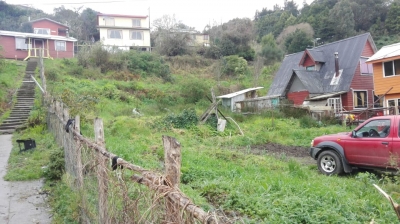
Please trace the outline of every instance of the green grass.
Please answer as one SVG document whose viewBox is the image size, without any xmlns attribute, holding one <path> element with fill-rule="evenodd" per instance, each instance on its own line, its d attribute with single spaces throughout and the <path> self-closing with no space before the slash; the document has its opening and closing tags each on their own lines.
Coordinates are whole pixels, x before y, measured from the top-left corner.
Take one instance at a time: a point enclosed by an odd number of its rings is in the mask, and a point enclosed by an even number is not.
<svg viewBox="0 0 400 224">
<path fill-rule="evenodd" d="M 24 72 L 26 62 L 21 62 L 12 60 L 0 59 L 0 123 L 9 116 L 9 108 L 11 108 L 13 101 L 13 97 L 17 89 L 22 83 L 22 79 Z"/>
<path fill-rule="evenodd" d="M 121 81 L 111 80 L 112 72 L 105 75 L 98 74 L 92 80 L 68 75 L 70 71 L 77 70 L 73 59 L 66 67 L 64 60 L 46 61 L 46 70 L 55 72 L 56 78 L 48 81 L 49 88 L 55 96 L 68 102 L 73 115 L 78 112 L 82 118 L 81 128 L 84 136 L 93 138 L 93 117 L 101 117 L 104 121 L 106 146 L 108 150 L 134 164 L 151 170 L 163 172 L 163 152 L 162 135 L 174 136 L 181 144 L 182 150 L 181 184 L 180 189 L 205 210 L 222 210 L 230 217 L 237 216 L 237 223 L 368 223 L 372 220 L 378 223 L 391 223 L 398 219 L 388 202 L 371 184 L 379 184 L 393 196 L 395 200 L 400 201 L 398 179 L 378 176 L 364 172 L 341 176 L 324 176 L 317 170 L 316 165 L 304 165 L 282 155 L 280 159 L 266 154 L 252 155 L 249 150 L 250 146 L 269 142 L 307 147 L 315 136 L 351 130 L 339 125 L 322 125 L 313 128 L 303 127 L 299 119 L 285 118 L 277 112 L 252 115 L 237 115 L 220 107 L 225 116 L 232 117 L 244 132 L 244 137 L 233 123 L 228 123 L 225 132 L 217 132 L 207 125 L 197 125 L 186 129 L 164 128 L 163 119 L 170 114 L 179 114 L 185 109 L 194 108 L 199 117 L 210 104 L 206 99 L 193 103 L 187 103 L 180 91 L 187 82 L 188 77 L 200 83 L 205 77 L 200 74 L 192 75 L 185 74 L 173 75 L 174 83 L 165 83 L 154 77 L 146 77 L 139 80 Z M 13 151 L 8 178 L 22 176 L 19 166 L 27 167 L 28 161 L 34 161 L 29 165 L 37 167 L 44 166 L 49 157 L 45 150 L 55 147 L 51 136 L 39 127 L 26 131 L 21 137 L 37 138 L 38 150 L 20 155 Z M 66 188 L 69 179 L 65 177 L 51 190 L 59 196 L 53 198 L 52 204 L 58 211 L 56 220 L 73 220 L 77 211 L 76 204 L 78 200 L 75 194 Z M 274 69 L 265 69 L 268 74 L 260 75 L 259 86 L 269 86 Z M 224 85 L 231 86 L 242 84 L 234 80 L 223 80 Z M 207 82 L 209 86 L 217 87 L 217 81 L 208 75 Z M 137 108 L 144 116 L 133 116 L 132 108 Z M 242 83 L 251 83 L 252 77 L 247 77 Z M 39 156 L 34 153 L 44 153 Z"/>
<path fill-rule="evenodd" d="M 50 151 L 58 147 L 54 141 L 53 135 L 49 134 L 43 125 L 40 125 L 33 128 L 30 128 L 19 133 L 14 133 L 13 138 L 13 146 L 8 163 L 9 163 L 7 173 L 4 178 L 5 180 L 12 181 L 16 181 L 33 180 L 38 179 L 43 177 L 45 168 L 49 163 Z M 17 139 L 30 139 L 28 138 L 34 139 L 36 143 L 36 148 L 20 152 L 20 148 L 16 142 Z M 21 144 L 21 148 L 24 148 L 23 144 Z"/>
</svg>

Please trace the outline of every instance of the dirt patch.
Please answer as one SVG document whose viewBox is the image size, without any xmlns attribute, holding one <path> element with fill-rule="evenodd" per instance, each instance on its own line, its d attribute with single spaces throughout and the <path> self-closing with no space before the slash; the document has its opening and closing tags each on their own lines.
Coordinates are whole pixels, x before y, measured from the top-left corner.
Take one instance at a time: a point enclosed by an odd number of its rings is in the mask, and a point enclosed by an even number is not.
<svg viewBox="0 0 400 224">
<path fill-rule="evenodd" d="M 301 164 L 308 165 L 314 164 L 316 163 L 314 159 L 310 157 L 309 152 L 309 148 L 307 147 L 295 146 L 288 146 L 275 143 L 265 143 L 267 144 L 257 145 L 251 146 L 251 152 L 258 155 L 267 154 L 274 156 L 278 158 L 292 158 L 301 163 Z"/>
</svg>

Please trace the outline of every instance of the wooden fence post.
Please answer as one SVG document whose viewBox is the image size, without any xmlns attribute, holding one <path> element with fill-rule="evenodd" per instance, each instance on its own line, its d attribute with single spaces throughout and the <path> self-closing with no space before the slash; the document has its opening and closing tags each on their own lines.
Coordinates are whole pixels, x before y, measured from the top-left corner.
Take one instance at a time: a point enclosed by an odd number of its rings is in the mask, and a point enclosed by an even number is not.
<svg viewBox="0 0 400 224">
<path fill-rule="evenodd" d="M 76 163 L 77 173 L 76 171 L 77 179 L 77 185 L 80 190 L 82 189 L 83 185 L 83 179 L 82 152 L 82 146 L 79 139 L 77 137 L 75 141 L 76 153 Z M 75 117 L 75 129 L 76 133 L 80 133 L 80 116 L 78 115 L 76 116 Z"/>
<path fill-rule="evenodd" d="M 99 198 L 98 202 L 99 206 L 99 223 L 106 224 L 110 223 L 108 215 L 108 180 L 106 167 L 107 165 L 107 159 L 102 156 L 102 154 L 97 151 L 96 155 L 97 163 L 97 168 L 98 188 Z M 104 138 L 104 134 L 103 123 L 102 119 L 96 118 L 94 122 L 95 139 L 95 143 L 101 147 L 105 147 Z"/>
<path fill-rule="evenodd" d="M 181 147 L 179 142 L 174 138 L 167 136 L 163 136 L 164 153 L 165 159 L 165 168 L 167 183 L 170 187 L 174 189 L 179 190 L 180 179 L 181 157 Z M 179 204 L 174 203 L 172 199 L 167 199 L 166 207 L 166 218 L 168 223 L 180 223 L 182 222 L 180 214 Z"/>
<path fill-rule="evenodd" d="M 44 71 L 43 56 L 43 52 L 42 50 L 38 51 L 40 52 L 39 63 L 39 68 L 40 76 L 42 84 L 42 87 L 44 91 L 44 96 L 48 95 L 47 94 L 46 80 L 44 75 Z"/>
<path fill-rule="evenodd" d="M 70 135 L 67 133 L 65 128 L 63 124 L 65 122 L 61 122 L 61 130 L 60 130 L 63 141 L 64 154 L 65 160 L 65 165 L 67 173 L 71 174 L 69 175 L 74 175 L 73 170 L 73 164 L 71 164 L 71 153 L 73 153 L 71 149 L 71 147 Z M 66 108 L 63 107 L 63 111 L 62 115 L 63 119 L 64 120 L 68 119 L 69 115 L 69 112 L 68 108 L 64 107 Z"/>
</svg>

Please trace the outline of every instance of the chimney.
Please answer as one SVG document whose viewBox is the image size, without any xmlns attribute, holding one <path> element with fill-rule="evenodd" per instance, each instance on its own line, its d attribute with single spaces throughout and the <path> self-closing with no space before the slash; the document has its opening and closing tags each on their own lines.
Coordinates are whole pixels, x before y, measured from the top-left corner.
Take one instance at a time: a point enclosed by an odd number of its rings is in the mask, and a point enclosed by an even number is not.
<svg viewBox="0 0 400 224">
<path fill-rule="evenodd" d="M 335 74 L 336 72 L 335 77 L 337 77 L 339 76 L 339 65 L 338 56 L 338 52 L 333 53 L 335 54 Z"/>
</svg>

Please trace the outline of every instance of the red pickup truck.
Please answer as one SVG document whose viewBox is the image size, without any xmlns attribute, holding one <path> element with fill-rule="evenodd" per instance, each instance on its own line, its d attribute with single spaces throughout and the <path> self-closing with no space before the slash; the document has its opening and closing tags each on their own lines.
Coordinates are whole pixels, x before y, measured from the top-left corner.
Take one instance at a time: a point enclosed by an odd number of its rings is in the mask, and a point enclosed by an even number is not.
<svg viewBox="0 0 400 224">
<path fill-rule="evenodd" d="M 389 116 L 381 116 L 370 118 L 361 124 L 351 132 L 341 133 L 321 136 L 311 140 L 310 156 L 317 161 L 318 168 L 323 174 L 330 175 L 340 174 L 344 172 L 348 173 L 352 172 L 353 168 L 358 168 L 381 169 L 393 171 L 398 169 L 400 164 L 400 115 L 393 115 Z"/>
</svg>

